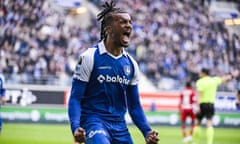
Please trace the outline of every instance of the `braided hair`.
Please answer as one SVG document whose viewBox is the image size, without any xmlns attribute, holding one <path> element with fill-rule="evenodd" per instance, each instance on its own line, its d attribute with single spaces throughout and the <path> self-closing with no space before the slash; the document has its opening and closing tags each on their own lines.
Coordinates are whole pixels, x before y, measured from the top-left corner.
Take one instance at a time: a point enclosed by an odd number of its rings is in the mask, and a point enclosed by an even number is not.
<svg viewBox="0 0 240 144">
<path fill-rule="evenodd" d="M 114 6 L 116 6 L 116 2 L 113 0 L 109 3 L 107 1 L 101 6 L 104 8 L 97 16 L 97 20 L 100 21 L 101 21 L 101 28 L 100 37 L 100 41 L 105 39 L 107 36 L 106 30 L 106 26 L 108 26 L 112 21 L 112 14 L 121 13 L 125 13 L 127 12 L 117 7 Z"/>
</svg>

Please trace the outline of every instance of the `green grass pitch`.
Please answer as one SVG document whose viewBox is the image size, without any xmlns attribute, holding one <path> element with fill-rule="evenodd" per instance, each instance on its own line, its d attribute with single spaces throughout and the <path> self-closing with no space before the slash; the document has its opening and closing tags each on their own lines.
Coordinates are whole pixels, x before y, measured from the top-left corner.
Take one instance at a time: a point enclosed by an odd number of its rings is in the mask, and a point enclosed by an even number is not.
<svg viewBox="0 0 240 144">
<path fill-rule="evenodd" d="M 69 125 L 65 124 L 59 124 L 61 125 L 55 124 L 17 124 L 3 123 L 3 130 L 0 136 L 0 144 L 73 144 L 72 138 L 70 130 Z M 214 144 L 240 144 L 240 128 L 215 128 Z M 160 141 L 159 144 L 181 144 L 182 136 L 180 127 L 153 126 L 152 128 L 158 130 L 159 132 Z M 138 129 L 134 126 L 129 126 L 130 132 L 134 140 L 134 144 L 145 144 L 144 140 L 141 134 Z M 205 144 L 205 129 L 203 129 L 202 132 L 201 144 Z"/>
</svg>

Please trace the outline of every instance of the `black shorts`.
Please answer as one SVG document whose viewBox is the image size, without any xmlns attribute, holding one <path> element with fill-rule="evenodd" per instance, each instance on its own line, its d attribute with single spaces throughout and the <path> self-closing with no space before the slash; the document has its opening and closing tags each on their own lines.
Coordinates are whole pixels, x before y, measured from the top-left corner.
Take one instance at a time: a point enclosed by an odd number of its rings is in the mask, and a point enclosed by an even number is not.
<svg viewBox="0 0 240 144">
<path fill-rule="evenodd" d="M 212 119 L 213 116 L 215 112 L 214 108 L 214 104 L 212 103 L 201 103 L 200 106 L 200 110 L 199 114 L 198 112 L 196 116 L 199 121 L 200 119 L 200 121 L 205 117 L 208 119 Z"/>
</svg>

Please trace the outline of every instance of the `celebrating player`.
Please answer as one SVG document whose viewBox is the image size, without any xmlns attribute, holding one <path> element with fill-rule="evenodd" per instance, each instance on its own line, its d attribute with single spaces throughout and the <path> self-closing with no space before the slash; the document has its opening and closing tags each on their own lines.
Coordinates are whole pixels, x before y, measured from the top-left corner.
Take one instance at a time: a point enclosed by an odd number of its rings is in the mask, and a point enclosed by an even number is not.
<svg viewBox="0 0 240 144">
<path fill-rule="evenodd" d="M 133 121 L 140 130 L 145 138 L 147 144 L 157 144 L 159 140 L 158 133 L 150 128 L 140 103 L 138 87 L 139 71 L 136 61 L 126 52 L 124 48 L 128 47 L 132 30 L 132 22 L 131 18 L 127 12 L 119 8 L 115 7 L 115 3 L 112 0 L 111 3 L 106 2 L 103 6 L 104 9 L 98 14 L 98 18 L 101 22 L 101 41 L 95 46 L 86 50 L 81 56 L 74 72 L 68 112 L 72 131 L 76 142 L 84 142 L 87 144 L 132 144 L 133 142 L 127 127 L 125 119 L 125 114 L 127 109 Z"/>
<path fill-rule="evenodd" d="M 183 136 L 183 142 L 188 142 L 192 140 L 192 135 L 195 123 L 195 119 L 194 108 L 196 101 L 196 95 L 195 91 L 191 85 L 191 82 L 187 82 L 184 90 L 182 90 L 180 97 L 179 109 L 181 116 L 181 125 Z M 190 117 L 191 119 L 191 126 L 189 135 L 187 135 L 186 126 L 186 121 L 187 117 Z"/>
<path fill-rule="evenodd" d="M 233 71 L 231 74 L 222 76 L 222 77 L 217 76 L 215 77 L 210 77 L 209 72 L 209 70 L 205 68 L 203 68 L 199 74 L 200 78 L 201 79 L 197 80 L 196 85 L 197 91 L 199 92 L 200 98 L 200 102 L 199 100 L 200 106 L 200 111 L 196 114 L 198 122 L 194 129 L 193 137 L 195 144 L 198 144 L 200 139 L 201 129 L 201 122 L 204 116 L 207 120 L 206 123 L 206 136 L 207 140 L 206 144 L 213 144 L 214 132 L 212 121 L 215 111 L 214 110 L 214 103 L 217 90 L 217 87 L 221 84 L 231 80 L 239 75 L 239 71 Z"/>
</svg>

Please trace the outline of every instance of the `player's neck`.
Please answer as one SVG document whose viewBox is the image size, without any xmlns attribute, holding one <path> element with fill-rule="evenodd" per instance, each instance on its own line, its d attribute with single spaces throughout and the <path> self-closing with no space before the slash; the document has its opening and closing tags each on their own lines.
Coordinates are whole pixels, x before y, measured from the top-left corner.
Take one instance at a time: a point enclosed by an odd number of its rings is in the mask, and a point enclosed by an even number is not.
<svg viewBox="0 0 240 144">
<path fill-rule="evenodd" d="M 115 44 L 114 41 L 110 40 L 111 39 L 106 39 L 104 42 L 104 44 L 106 48 L 107 51 L 111 54 L 115 56 L 118 56 L 122 54 L 123 52 L 123 48 L 120 46 Z"/>
</svg>

